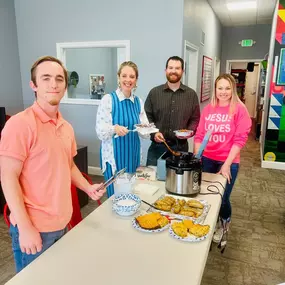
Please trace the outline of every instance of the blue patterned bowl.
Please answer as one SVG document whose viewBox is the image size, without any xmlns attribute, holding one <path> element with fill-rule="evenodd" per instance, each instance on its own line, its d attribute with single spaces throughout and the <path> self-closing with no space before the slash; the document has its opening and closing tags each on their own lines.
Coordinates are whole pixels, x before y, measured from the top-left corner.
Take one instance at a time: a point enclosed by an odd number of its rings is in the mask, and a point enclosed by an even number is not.
<svg viewBox="0 0 285 285">
<path fill-rule="evenodd" d="M 116 212 L 118 215 L 125 216 L 130 216 L 136 213 L 138 210 L 141 204 L 141 200 L 137 195 L 130 193 L 123 193 L 114 198 L 113 203 L 112 210 Z"/>
</svg>

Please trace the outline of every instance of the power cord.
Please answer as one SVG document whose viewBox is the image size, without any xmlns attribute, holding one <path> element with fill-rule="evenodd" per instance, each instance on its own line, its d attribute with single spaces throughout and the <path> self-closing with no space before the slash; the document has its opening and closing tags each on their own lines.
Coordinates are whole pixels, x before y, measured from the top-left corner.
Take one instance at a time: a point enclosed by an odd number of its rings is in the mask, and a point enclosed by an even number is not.
<svg viewBox="0 0 285 285">
<path fill-rule="evenodd" d="M 226 229 L 226 225 L 221 218 L 222 228 L 223 226 L 223 232 L 222 237 L 217 247 L 221 250 L 221 254 L 223 254 L 225 250 L 227 243 L 227 239 L 228 233 Z M 222 201 L 222 195 L 220 192 L 219 188 L 215 185 L 209 185 L 208 184 L 207 189 L 210 193 L 198 193 L 201 195 L 220 195 Z M 222 183 L 218 181 L 214 181 L 202 180 L 203 182 L 214 183 L 218 183 L 224 190 L 225 192 L 225 188 Z M 212 187 L 213 187 L 217 189 L 217 192 L 209 188 Z M 212 247 L 212 242 L 211 245 Z"/>
<path fill-rule="evenodd" d="M 220 192 L 219 188 L 215 185 L 208 185 L 207 187 L 207 191 L 211 192 L 209 193 L 199 193 L 199 195 L 220 195 L 222 201 L 222 197 L 223 197 L 221 193 Z M 211 184 L 216 183 L 220 184 L 220 185 L 225 191 L 225 188 L 222 183 L 218 181 L 214 181 L 202 180 L 204 182 L 213 183 Z M 214 188 L 218 191 L 215 191 L 212 189 L 210 188 Z"/>
</svg>

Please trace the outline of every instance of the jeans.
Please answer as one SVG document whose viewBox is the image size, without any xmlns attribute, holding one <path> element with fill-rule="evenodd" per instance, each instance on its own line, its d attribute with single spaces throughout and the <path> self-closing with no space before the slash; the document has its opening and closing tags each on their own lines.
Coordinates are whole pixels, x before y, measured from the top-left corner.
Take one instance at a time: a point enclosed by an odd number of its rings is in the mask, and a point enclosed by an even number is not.
<svg viewBox="0 0 285 285">
<path fill-rule="evenodd" d="M 157 166 L 157 162 L 158 158 L 162 156 L 162 154 L 168 151 L 164 143 L 158 143 L 152 142 L 148 150 L 147 160 L 146 165 L 149 166 L 149 165 L 153 166 Z M 182 144 L 174 145 L 168 145 L 174 150 L 188 152 L 188 144 L 186 140 L 186 143 Z"/>
<path fill-rule="evenodd" d="M 58 240 L 66 233 L 67 229 L 59 230 L 60 231 L 50 232 L 40 233 L 42 240 L 42 250 L 33 255 L 34 254 L 30 254 L 22 253 L 20 248 L 19 241 L 19 234 L 18 227 L 11 224 L 10 227 L 10 235 L 12 239 L 12 248 L 14 256 L 16 270 L 17 274 L 19 272 L 29 264 L 33 261 Z"/>
<path fill-rule="evenodd" d="M 231 166 L 231 178 L 232 176 L 230 183 L 227 182 L 225 189 L 225 191 L 223 196 L 222 203 L 220 211 L 220 217 L 225 220 L 230 219 L 232 211 L 231 209 L 230 196 L 237 176 L 239 168 L 239 163 L 232 163 Z M 202 166 L 203 172 L 214 173 L 215 173 L 219 172 L 224 162 L 210 159 L 203 156 L 202 159 Z"/>
</svg>

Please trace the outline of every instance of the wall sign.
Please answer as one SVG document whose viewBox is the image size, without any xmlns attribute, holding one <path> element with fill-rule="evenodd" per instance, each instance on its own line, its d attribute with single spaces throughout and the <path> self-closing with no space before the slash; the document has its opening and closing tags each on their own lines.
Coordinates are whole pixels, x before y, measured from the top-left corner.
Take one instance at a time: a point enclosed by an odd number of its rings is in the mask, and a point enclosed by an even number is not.
<svg viewBox="0 0 285 285">
<path fill-rule="evenodd" d="M 201 97 L 200 101 L 203 102 L 207 100 L 211 97 L 212 78 L 212 58 L 205 56 L 203 56 L 202 69 L 201 91 Z"/>
<path fill-rule="evenodd" d="M 283 85 L 284 87 L 285 83 L 285 48 L 281 48 L 280 51 L 280 55 L 278 71 L 277 81 L 277 85 Z"/>
</svg>

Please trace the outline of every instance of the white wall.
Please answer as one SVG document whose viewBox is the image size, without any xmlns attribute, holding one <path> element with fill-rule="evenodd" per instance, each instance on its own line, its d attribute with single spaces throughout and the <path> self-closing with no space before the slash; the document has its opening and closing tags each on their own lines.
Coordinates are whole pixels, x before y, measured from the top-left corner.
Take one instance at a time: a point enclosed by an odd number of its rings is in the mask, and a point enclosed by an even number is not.
<svg viewBox="0 0 285 285">
<path fill-rule="evenodd" d="M 73 0 L 51 0 L 47 2 L 42 0 L 15 0 L 16 21 L 17 25 L 20 60 L 20 67 L 22 78 L 23 99 L 25 107 L 29 106 L 34 100 L 34 96 L 29 87 L 29 70 L 33 63 L 39 56 L 48 55 L 56 56 L 56 42 L 98 41 L 109 40 L 131 40 L 131 59 L 139 66 L 139 80 L 136 94 L 144 100 L 150 89 L 156 85 L 161 84 L 165 81 L 164 69 L 167 58 L 174 55 L 181 55 L 182 46 L 183 0 L 145 0 L 140 2 L 129 0 L 114 1 L 110 0 L 87 0 L 83 1 Z M 99 166 L 99 156 L 100 142 L 95 133 L 95 122 L 97 106 L 62 104 L 61 109 L 63 115 L 74 127 L 78 144 L 88 146 L 88 153 L 89 165 Z"/>
<path fill-rule="evenodd" d="M 6 108 L 6 114 L 13 115 L 18 112 L 23 110 L 23 103 L 21 83 L 20 70 L 20 66 L 18 48 L 17 34 L 14 4 L 14 0 L 0 0 L 0 69 L 0 106 Z M 28 75 L 29 77 L 29 70 L 27 70 Z"/>
<path fill-rule="evenodd" d="M 266 24 L 250 26 L 232 27 L 224 27 L 222 33 L 223 31 L 222 48 L 222 57 L 221 68 L 222 72 L 226 72 L 226 60 L 247 59 L 263 59 L 265 55 L 269 52 L 269 47 L 271 31 L 271 25 Z M 238 42 L 244 39 L 251 39 L 257 42 L 251 47 L 242 47 Z"/>
<path fill-rule="evenodd" d="M 234 62 L 231 64 L 231 68 L 234 69 L 247 69 L 247 62 Z"/>
<path fill-rule="evenodd" d="M 198 77 L 197 90 L 197 94 L 200 101 L 202 66 L 202 61 L 203 55 L 213 58 L 213 66 L 214 68 L 215 57 L 221 60 L 222 27 L 219 20 L 206 0 L 184 0 L 184 8 L 183 31 L 183 46 L 185 39 L 199 48 Z M 205 34 L 205 45 L 201 45 L 201 36 L 202 30 Z M 202 108 L 209 103 L 209 100 L 201 103 L 201 108 Z"/>
</svg>

